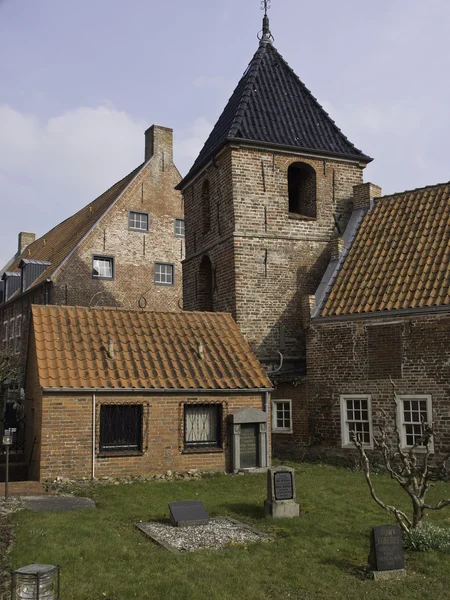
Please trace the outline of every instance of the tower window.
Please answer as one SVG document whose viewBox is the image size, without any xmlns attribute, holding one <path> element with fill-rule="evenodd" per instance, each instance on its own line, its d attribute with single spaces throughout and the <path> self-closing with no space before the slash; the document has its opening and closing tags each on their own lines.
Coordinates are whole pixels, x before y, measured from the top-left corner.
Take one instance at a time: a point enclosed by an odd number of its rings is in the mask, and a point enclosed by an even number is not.
<svg viewBox="0 0 450 600">
<path fill-rule="evenodd" d="M 208 180 L 205 180 L 203 184 L 202 191 L 202 215 L 203 233 L 209 232 L 210 228 L 210 213 L 211 209 L 210 196 L 210 185 Z"/>
<path fill-rule="evenodd" d="M 288 170 L 289 213 L 297 214 L 309 218 L 316 218 L 317 214 L 316 203 L 316 172 L 311 166 L 304 163 L 293 163 Z"/>
</svg>

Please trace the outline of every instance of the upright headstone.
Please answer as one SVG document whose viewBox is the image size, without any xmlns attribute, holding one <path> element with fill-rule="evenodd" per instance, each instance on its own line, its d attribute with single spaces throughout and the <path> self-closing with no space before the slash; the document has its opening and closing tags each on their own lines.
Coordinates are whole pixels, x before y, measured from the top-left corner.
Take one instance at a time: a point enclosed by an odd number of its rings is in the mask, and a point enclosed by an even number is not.
<svg viewBox="0 0 450 600">
<path fill-rule="evenodd" d="M 404 554 L 401 528 L 397 525 L 382 525 L 373 528 L 371 534 L 371 544 L 368 562 L 370 571 L 375 579 L 399 578 L 405 576 L 404 563 Z"/>
<path fill-rule="evenodd" d="M 268 469 L 267 476 L 267 498 L 264 504 L 265 515 L 269 517 L 282 518 L 290 518 L 299 516 L 299 505 L 296 500 L 295 483 L 295 473 L 293 469 L 281 466 L 276 468 Z"/>
<path fill-rule="evenodd" d="M 179 527 L 184 527 L 209 524 L 209 516 L 202 502 L 198 501 L 183 501 L 181 502 L 168 503 L 172 525 Z"/>
</svg>

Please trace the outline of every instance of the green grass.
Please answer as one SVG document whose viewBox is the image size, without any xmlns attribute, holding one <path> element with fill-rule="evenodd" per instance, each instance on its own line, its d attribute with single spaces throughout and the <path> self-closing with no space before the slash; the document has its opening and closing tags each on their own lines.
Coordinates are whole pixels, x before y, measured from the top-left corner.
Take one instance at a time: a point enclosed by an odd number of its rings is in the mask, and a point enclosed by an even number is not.
<svg viewBox="0 0 450 600">
<path fill-rule="evenodd" d="M 368 560 L 370 527 L 393 521 L 371 500 L 362 474 L 328 466 L 303 464 L 296 466 L 297 495 L 303 512 L 297 520 L 265 520 L 263 513 L 266 480 L 264 475 L 231 476 L 218 475 L 200 480 L 140 483 L 91 487 L 87 493 L 97 501 L 97 508 L 70 513 L 35 513 L 23 511 L 15 515 L 16 540 L 12 556 L 14 568 L 34 562 L 61 564 L 62 598 L 66 600 L 129 600 L 133 599 L 196 600 L 220 600 L 225 599 L 256 600 L 377 599 L 442 599 L 448 597 L 450 582 L 448 555 L 435 552 L 422 553 L 406 552 L 407 579 L 401 581 L 375 582 L 361 578 L 361 568 Z M 202 500 L 211 516 L 230 515 L 275 535 L 274 542 L 231 547 L 220 551 L 204 551 L 190 554 L 174 555 L 154 544 L 133 526 L 134 522 L 168 517 L 167 503 L 180 500 Z M 383 498 L 407 508 L 408 504 L 402 501 L 402 492 L 386 476 L 374 476 L 376 486 Z M 432 523 L 450 527 L 450 509 L 429 515 Z M 450 495 L 450 485 L 441 484 L 430 493 L 430 499 Z"/>
</svg>

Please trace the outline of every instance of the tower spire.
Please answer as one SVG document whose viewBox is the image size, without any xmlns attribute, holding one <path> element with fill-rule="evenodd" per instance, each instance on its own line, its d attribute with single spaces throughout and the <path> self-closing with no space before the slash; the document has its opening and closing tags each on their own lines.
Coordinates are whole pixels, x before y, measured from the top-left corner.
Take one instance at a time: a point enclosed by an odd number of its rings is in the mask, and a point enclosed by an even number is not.
<svg viewBox="0 0 450 600">
<path fill-rule="evenodd" d="M 271 7 L 271 0 L 261 0 L 261 8 L 264 12 L 262 33 L 259 37 L 261 43 L 272 43 L 273 39 L 274 39 L 271 33 L 269 19 L 268 15 L 268 11 Z"/>
</svg>

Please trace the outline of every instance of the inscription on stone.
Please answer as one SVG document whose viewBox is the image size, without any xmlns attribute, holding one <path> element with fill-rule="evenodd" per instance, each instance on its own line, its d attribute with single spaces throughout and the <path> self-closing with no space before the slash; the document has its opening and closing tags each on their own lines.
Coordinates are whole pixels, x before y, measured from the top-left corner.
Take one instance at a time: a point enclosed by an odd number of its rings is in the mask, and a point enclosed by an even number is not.
<svg viewBox="0 0 450 600">
<path fill-rule="evenodd" d="M 174 526 L 181 527 L 200 525 L 206 525 L 209 521 L 209 516 L 202 502 L 198 501 L 183 501 L 181 502 L 177 502 L 169 503 L 169 508 L 171 521 Z"/>
<path fill-rule="evenodd" d="M 290 500 L 294 498 L 292 472 L 286 472 L 280 471 L 282 472 L 274 472 L 274 482 L 275 500 Z"/>
<path fill-rule="evenodd" d="M 404 554 L 401 530 L 398 525 L 383 525 L 373 528 L 371 534 L 371 548 L 369 558 L 369 564 L 371 568 L 377 571 L 387 571 L 404 569 Z"/>
</svg>

